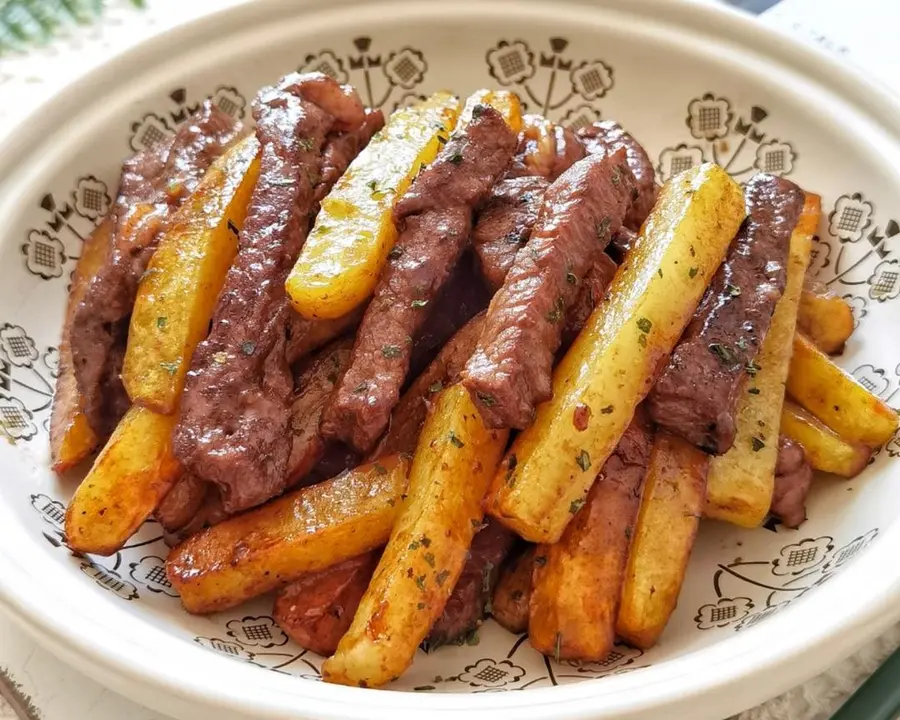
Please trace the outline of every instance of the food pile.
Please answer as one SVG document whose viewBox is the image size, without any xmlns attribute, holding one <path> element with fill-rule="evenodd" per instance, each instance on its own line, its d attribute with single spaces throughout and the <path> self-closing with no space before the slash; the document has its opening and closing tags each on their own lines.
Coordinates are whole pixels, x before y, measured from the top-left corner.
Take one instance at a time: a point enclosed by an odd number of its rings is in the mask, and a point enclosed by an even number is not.
<svg viewBox="0 0 900 720">
<path fill-rule="evenodd" d="M 326 681 L 368 687 L 385 685 L 408 669 L 416 651 L 466 639 L 489 614 L 556 660 L 601 661 L 618 638 L 643 649 L 656 644 L 675 606 L 701 517 L 756 527 L 772 514 L 792 528 L 803 522 L 813 469 L 853 478 L 897 428 L 898 415 L 831 362 L 854 328 L 848 305 L 805 277 L 820 212 L 819 198 L 785 179 L 760 173 L 742 187 L 713 163 L 690 168 L 660 189 L 644 147 L 613 120 L 573 130 L 523 112 L 515 94 L 482 89 L 463 101 L 443 91 L 389 116 L 364 107 L 355 89 L 313 72 L 290 75 L 256 95 L 251 131 L 207 102 L 168 140 L 125 161 L 115 205 L 84 246 L 71 287 L 50 436 L 54 470 L 66 471 L 101 449 L 67 509 L 66 543 L 78 553 L 115 554 L 151 514 L 162 524 L 172 545 L 166 572 L 188 613 L 211 614 L 274 590 L 274 616 L 295 642 L 327 657 L 321 670 Z"/>
</svg>

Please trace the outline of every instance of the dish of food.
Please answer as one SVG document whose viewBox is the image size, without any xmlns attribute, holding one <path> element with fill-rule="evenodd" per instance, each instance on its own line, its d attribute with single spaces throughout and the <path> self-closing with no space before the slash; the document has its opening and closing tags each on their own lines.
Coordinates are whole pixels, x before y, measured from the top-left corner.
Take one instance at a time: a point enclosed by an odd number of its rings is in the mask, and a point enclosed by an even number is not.
<svg viewBox="0 0 900 720">
<path fill-rule="evenodd" d="M 359 37 L 361 59 L 324 50 L 281 78 L 273 62 L 207 97 L 171 93 L 179 108 L 164 124 L 153 111 L 133 126 L 132 150 L 117 174 L 84 177 L 69 214 L 54 194 L 41 200 L 58 225 L 28 238 L 25 267 L 40 278 L 38 244 L 89 218 L 72 259 L 62 334 L 52 329 L 54 401 L 20 416 L 45 412 L 47 433 L 21 433 L 8 452 L 46 480 L 29 501 L 50 528 L 37 535 L 85 594 L 85 613 L 99 584 L 144 623 L 133 633 L 165 634 L 166 658 L 204 648 L 248 662 L 223 666 L 211 652 L 201 656 L 235 681 L 255 666 L 325 682 L 297 696 L 342 702 L 342 693 L 386 687 L 438 694 L 564 685 L 638 670 L 645 676 L 762 638 L 768 616 L 831 598 L 824 589 L 878 534 L 874 499 L 888 476 L 898 418 L 884 364 L 845 363 L 891 342 L 866 329 L 889 309 L 893 226 L 862 193 L 839 194 L 817 169 L 816 151 L 801 156 L 761 106 L 700 91 L 687 102 L 687 143 L 668 140 L 610 91 L 637 66 L 568 58 L 575 49 L 557 36 L 539 59 L 527 40 L 502 39 L 486 46 L 486 77 L 436 71 L 426 84 L 424 52 L 405 45 L 377 59 Z M 9 387 L 34 387 L 19 367 L 37 373 L 38 344 L 21 326 L 7 323 L 0 333 Z M 867 304 L 843 290 L 866 272 Z M 258 708 L 230 687 L 227 701 L 244 711 Z M 275 696 L 260 711 L 278 713 L 294 701 Z M 604 697 L 632 680 L 619 676 L 604 683 Z M 387 80 L 384 100 L 372 85 L 375 67 Z M 535 91 L 539 67 L 547 74 L 546 101 Z M 622 695 L 599 708 L 611 714 L 629 701 Z M 553 96 L 561 77 L 569 77 L 572 93 Z M 293 694 L 273 672 L 265 685 Z"/>
</svg>

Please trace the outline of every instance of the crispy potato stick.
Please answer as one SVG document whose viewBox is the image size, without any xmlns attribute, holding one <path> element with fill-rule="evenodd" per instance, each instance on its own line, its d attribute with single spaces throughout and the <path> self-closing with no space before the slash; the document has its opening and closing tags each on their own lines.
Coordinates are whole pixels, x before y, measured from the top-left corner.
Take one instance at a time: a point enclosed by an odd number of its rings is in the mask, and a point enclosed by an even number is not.
<svg viewBox="0 0 900 720">
<path fill-rule="evenodd" d="M 492 601 L 491 614 L 499 624 L 511 632 L 520 634 L 528 630 L 530 600 L 532 591 L 532 579 L 536 546 L 529 546 L 527 550 L 519 555 L 514 562 L 502 570 Z"/>
<path fill-rule="evenodd" d="M 118 425 L 88 474 L 77 489 L 67 509 L 65 523 L 66 542 L 73 551 L 103 555 L 111 555 L 118 551 L 154 510 L 182 472 L 172 450 L 170 438 L 176 417 L 157 414 L 148 409 L 135 406 L 131 408 Z"/>
<path fill-rule="evenodd" d="M 860 443 L 873 448 L 882 445 L 890 440 L 898 426 L 898 413 L 861 385 L 850 375 L 836 365 L 804 335 L 797 333 L 793 341 L 793 353 L 786 387 L 788 395 L 849 443 Z"/>
<path fill-rule="evenodd" d="M 536 554 L 530 603 L 529 638 L 534 648 L 546 655 L 557 659 L 599 662 L 608 656 L 615 642 L 616 622 L 633 528 L 640 504 L 641 492 L 650 457 L 652 434 L 643 415 L 635 417 L 616 449 L 599 474 L 584 503 L 574 503 L 569 512 L 574 516 L 557 544 L 539 546 Z"/>
<path fill-rule="evenodd" d="M 58 375 L 51 413 L 50 438 L 52 469 L 58 473 L 66 471 L 88 457 L 99 446 L 100 440 L 89 424 L 82 410 L 81 399 L 74 373 L 70 333 L 75 310 L 83 298 L 87 288 L 110 250 L 115 223 L 113 218 L 107 216 L 95 229 L 84 243 L 73 276 L 59 351 L 60 355 Z"/>
<path fill-rule="evenodd" d="M 496 475 L 486 503 L 487 511 L 529 541 L 550 543 L 557 542 L 571 517 L 569 506 L 584 499 L 599 468 L 606 462 L 632 417 L 635 408 L 650 390 L 660 363 L 668 356 L 695 310 L 745 215 L 744 200 L 740 187 L 717 165 L 705 164 L 677 176 L 663 190 L 628 261 L 618 270 L 605 300 L 601 302 L 553 375 L 553 399 L 539 406 L 534 424 L 519 435 Z"/>
<path fill-rule="evenodd" d="M 811 414 L 790 401 L 785 401 L 781 416 L 781 433 L 802 446 L 805 451 L 807 460 L 814 469 L 847 478 L 855 477 L 865 469 L 872 454 L 872 450 L 864 445 L 846 442 L 840 436 Z"/>
<path fill-rule="evenodd" d="M 195 348 L 206 335 L 224 280 L 238 249 L 238 236 L 259 171 L 259 144 L 254 135 L 241 141 L 213 163 L 195 191 L 174 216 L 140 283 L 131 318 L 122 379 L 131 401 L 163 414 L 175 413 Z"/>
<path fill-rule="evenodd" d="M 440 393 L 422 430 L 411 467 L 409 493 L 377 569 L 349 628 L 333 656 L 322 665 L 323 678 L 328 682 L 367 687 L 384 685 L 407 670 L 418 647 L 444 608 L 466 561 L 467 552 L 482 517 L 481 503 L 488 484 L 505 447 L 509 432 L 487 430 L 463 386 L 455 385 Z"/>
<path fill-rule="evenodd" d="M 393 113 L 385 126 L 356 158 L 322 203 L 316 222 L 286 283 L 286 290 L 295 309 L 304 317 L 333 319 L 346 315 L 365 302 L 372 293 L 397 236 L 392 214 L 394 202 L 403 194 L 420 168 L 431 162 L 455 126 L 460 109 L 459 100 L 448 92 L 438 92 L 425 101 Z"/>
<path fill-rule="evenodd" d="M 818 222 L 819 210 L 819 196 L 808 195 L 803 212 L 792 235 L 784 292 L 776 307 L 769 330 L 757 357 L 747 370 L 751 373 L 736 407 L 736 433 L 734 445 L 724 454 L 711 458 L 708 479 L 708 489 L 705 513 L 709 517 L 734 523 L 743 527 L 756 527 L 764 521 L 769 511 L 773 494 L 781 408 L 784 398 L 784 385 L 791 357 L 791 339 L 794 335 L 799 299 L 810 258 L 812 235 Z"/>
<path fill-rule="evenodd" d="M 387 541 L 399 509 L 401 497 L 406 487 L 407 461 L 393 455 L 354 469 L 325 482 L 288 494 L 267 505 L 234 517 L 191 537 L 171 551 L 167 561 L 167 575 L 189 613 L 202 614 L 227 609 L 293 580 L 306 573 L 318 571 L 378 547 Z"/>
<path fill-rule="evenodd" d="M 812 284 L 808 283 L 801 295 L 797 325 L 799 330 L 806 334 L 824 353 L 840 354 L 854 329 L 854 322 L 851 308 L 843 298 L 817 283 Z"/>
<path fill-rule="evenodd" d="M 617 634 L 632 646 L 645 649 L 656 644 L 676 606 L 694 543 L 705 500 L 708 457 L 686 441 L 661 431 L 656 436 L 646 477 L 637 521 L 634 530 L 616 627 Z"/>
</svg>

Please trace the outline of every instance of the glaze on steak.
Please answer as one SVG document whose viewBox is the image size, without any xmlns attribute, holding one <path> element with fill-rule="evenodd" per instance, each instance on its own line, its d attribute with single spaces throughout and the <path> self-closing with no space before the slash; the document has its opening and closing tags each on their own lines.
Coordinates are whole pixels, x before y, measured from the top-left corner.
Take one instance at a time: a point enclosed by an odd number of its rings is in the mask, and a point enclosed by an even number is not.
<svg viewBox="0 0 900 720">
<path fill-rule="evenodd" d="M 531 423 L 537 404 L 551 397 L 550 379 L 555 354 L 560 345 L 565 316 L 577 297 L 580 283 L 621 224 L 631 200 L 633 181 L 625 162 L 626 151 L 620 149 L 614 153 L 593 155 L 579 161 L 557 179 L 545 194 L 543 206 L 528 243 L 517 255 L 503 286 L 492 299 L 479 346 L 468 363 L 462 380 L 489 427 L 525 428 Z"/>
<path fill-rule="evenodd" d="M 790 528 L 798 528 L 806 519 L 806 509 L 805 504 L 812 482 L 812 469 L 807 460 L 803 447 L 784 436 L 780 436 L 774 489 L 770 512 L 779 518 L 783 524 Z"/>
<path fill-rule="evenodd" d="M 393 210 L 399 236 L 360 326 L 350 365 L 325 412 L 322 428 L 327 437 L 349 443 L 361 452 L 369 451 L 387 427 L 391 411 L 396 404 L 408 372 L 413 340 L 429 313 L 430 307 L 465 249 L 470 234 L 474 209 L 485 201 L 492 186 L 508 166 L 515 149 L 516 138 L 500 114 L 490 106 L 477 106 L 471 122 L 460 132 L 454 134 L 432 163 L 419 174 Z"/>
<path fill-rule="evenodd" d="M 577 135 L 590 155 L 602 150 L 615 151 L 621 147 L 625 149 L 627 156 L 627 164 L 632 173 L 635 183 L 633 202 L 629 208 L 623 224 L 625 228 L 637 232 L 652 209 L 657 199 L 658 191 L 653 164 L 642 145 L 615 121 L 607 120 L 577 129 Z"/>
<path fill-rule="evenodd" d="M 74 314 L 71 338 L 75 377 L 83 400 L 83 409 L 91 427 L 102 437 L 109 435 L 130 404 L 120 377 L 131 314 L 139 283 L 170 217 L 199 183 L 207 169 L 240 135 L 241 125 L 206 100 L 194 115 L 179 128 L 173 137 L 125 161 L 116 200 L 111 212 L 115 227 L 111 253 L 89 286 Z"/>
<path fill-rule="evenodd" d="M 573 304 L 568 310 L 562 336 L 562 347 L 568 348 L 585 325 L 594 309 L 603 298 L 618 268 L 617 264 L 605 253 L 600 253 L 591 268 L 583 279 Z"/>
<path fill-rule="evenodd" d="M 286 354 L 287 334 L 291 313 L 284 289 L 285 279 L 305 240 L 322 177 L 323 159 L 330 133 L 358 132 L 364 139 L 369 131 L 363 105 L 353 90 L 320 73 L 287 75 L 278 85 L 261 90 L 252 106 L 261 148 L 260 176 L 249 205 L 237 256 L 225 280 L 208 338 L 196 348 L 181 404 L 182 415 L 173 435 L 174 451 L 188 471 L 220 487 L 224 511 L 232 513 L 261 503 L 283 491 L 291 452 L 290 420 L 293 379 Z"/>
<path fill-rule="evenodd" d="M 735 434 L 735 407 L 748 372 L 755 372 L 753 362 L 767 334 L 775 307 L 783 292 L 791 236 L 804 204 L 804 194 L 796 185 L 782 178 L 761 174 L 753 177 L 746 186 L 745 193 L 748 214 L 696 312 L 648 398 L 650 415 L 658 425 L 710 453 L 722 454 L 733 445 Z"/>
</svg>

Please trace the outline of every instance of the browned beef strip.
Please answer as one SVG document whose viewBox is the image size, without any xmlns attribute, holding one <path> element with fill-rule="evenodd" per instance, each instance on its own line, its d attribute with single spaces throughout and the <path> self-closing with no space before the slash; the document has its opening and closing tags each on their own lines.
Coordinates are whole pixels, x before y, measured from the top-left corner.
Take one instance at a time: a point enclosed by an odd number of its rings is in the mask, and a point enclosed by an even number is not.
<svg viewBox="0 0 900 720">
<path fill-rule="evenodd" d="M 381 552 L 376 551 L 353 558 L 321 571 L 305 575 L 286 586 L 276 596 L 273 614 L 275 619 L 289 637 L 302 647 L 323 656 L 333 655 L 340 639 L 348 629 L 377 564 Z"/>
<path fill-rule="evenodd" d="M 394 209 L 399 236 L 390 260 L 383 273 L 361 324 L 350 365 L 325 412 L 322 428 L 326 436 L 348 442 L 362 452 L 370 450 L 386 427 L 408 372 L 412 342 L 429 313 L 430 308 L 465 248 L 471 230 L 473 211 L 486 199 L 490 189 L 510 162 L 517 140 L 500 114 L 489 106 L 478 106 L 471 122 L 445 145 L 433 163 L 419 174 Z"/>
<path fill-rule="evenodd" d="M 805 502 L 811 486 L 813 471 L 806 458 L 803 447 L 782 435 L 779 439 L 779 446 L 774 489 L 770 512 L 779 518 L 784 525 L 791 528 L 798 528 L 806 519 Z"/>
<path fill-rule="evenodd" d="M 634 246 L 637 240 L 637 234 L 627 228 L 623 227 L 613 236 L 608 250 L 613 258 L 619 263 L 623 262 L 628 254 Z"/>
<path fill-rule="evenodd" d="M 600 253 L 591 268 L 583 279 L 574 303 L 569 309 L 566 315 L 562 339 L 562 347 L 568 347 L 572 343 L 584 326 L 596 306 L 603 298 L 618 268 L 615 262 L 605 253 Z"/>
<path fill-rule="evenodd" d="M 620 226 L 631 199 L 633 180 L 625 162 L 625 151 L 621 149 L 611 154 L 596 154 L 579 161 L 557 179 L 546 193 L 540 214 L 526 246 L 519 252 L 502 288 L 498 291 L 491 302 L 479 346 L 468 363 L 462 379 L 488 426 L 524 428 L 531 424 L 536 405 L 551 396 L 550 378 L 555 354 L 560 345 L 564 318 L 577 297 L 579 284 Z"/>
<path fill-rule="evenodd" d="M 658 425 L 711 453 L 722 454 L 733 445 L 735 433 L 735 407 L 748 370 L 754 372 L 753 362 L 768 331 L 775 307 L 783 292 L 790 240 L 804 203 L 804 193 L 790 181 L 768 175 L 755 175 L 744 188 L 748 215 L 731 246 L 724 262 L 717 272 L 698 309 L 648 398 L 651 416 Z"/>
<path fill-rule="evenodd" d="M 489 517 L 485 524 L 474 536 L 467 561 L 442 614 L 432 627 L 422 646 L 428 651 L 463 638 L 480 626 L 490 608 L 490 604 L 503 562 L 514 546 L 517 535 Z"/>
<path fill-rule="evenodd" d="M 628 229 L 638 231 L 654 205 L 658 194 L 653 163 L 640 143 L 612 119 L 577 129 L 577 135 L 590 155 L 602 150 L 613 151 L 621 147 L 625 149 L 627 154 L 627 162 L 635 181 L 633 204 L 629 208 L 623 224 Z"/>
<path fill-rule="evenodd" d="M 530 176 L 538 176 L 546 178 L 552 182 L 573 164 L 585 156 L 585 147 L 572 130 L 552 122 L 539 115 L 526 115 L 523 119 L 524 127 L 518 138 L 518 147 L 514 158 L 505 176 L 507 178 Z"/>
<path fill-rule="evenodd" d="M 170 215 L 196 187 L 206 170 L 240 134 L 241 125 L 206 101 L 194 115 L 178 129 L 174 137 L 125 161 L 117 198 L 112 210 L 115 226 L 112 250 L 75 311 L 71 336 L 75 375 L 88 422 L 100 436 L 108 436 L 128 407 L 129 401 L 120 377 L 130 317 L 140 279 L 146 269 Z"/>
<path fill-rule="evenodd" d="M 366 123 L 364 109 L 354 91 L 319 73 L 287 75 L 278 85 L 261 90 L 252 106 L 261 148 L 260 175 L 249 204 L 238 253 L 227 276 L 213 320 L 210 336 L 195 351 L 181 404 L 182 415 L 173 435 L 174 450 L 188 471 L 220 487 L 224 511 L 232 513 L 261 503 L 283 491 L 291 449 L 290 414 L 293 380 L 285 349 L 290 312 L 283 283 L 305 240 L 315 202 L 315 184 L 320 181 L 323 148 L 330 131 L 358 128 Z"/>
</svg>

